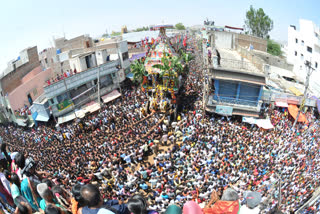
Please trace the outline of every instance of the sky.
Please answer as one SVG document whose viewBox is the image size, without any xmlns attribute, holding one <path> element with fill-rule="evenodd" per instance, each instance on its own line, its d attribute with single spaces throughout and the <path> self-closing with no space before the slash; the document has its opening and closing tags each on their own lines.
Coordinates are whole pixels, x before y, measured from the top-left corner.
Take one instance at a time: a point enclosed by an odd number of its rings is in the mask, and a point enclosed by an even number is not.
<svg viewBox="0 0 320 214">
<path fill-rule="evenodd" d="M 220 26 L 229 25 L 239 27 L 243 27 L 245 18 L 245 14 L 251 5 L 255 8 L 263 8 L 265 12 L 274 22 L 274 28 L 270 34 L 272 39 L 283 41 L 287 41 L 287 32 L 288 26 L 292 24 L 298 26 L 299 19 L 308 19 L 314 21 L 319 27 L 320 23 L 320 0 L 314 0 L 225 0 L 221 1 L 213 0 L 123 0 L 56 0 L 52 1 L 34 0 L 14 0 L 6 1 L 2 0 L 0 8 L 0 44 L 1 49 L 0 56 L 0 71 L 4 70 L 8 61 L 15 59 L 19 56 L 19 52 L 27 47 L 38 46 L 38 52 L 48 47 L 53 47 L 53 38 L 61 37 L 65 35 L 67 39 L 84 34 L 89 34 L 93 37 L 97 37 L 106 32 L 120 31 L 122 25 L 126 25 L 129 30 L 148 25 L 163 23 L 175 24 L 181 21 L 185 26 L 200 25 L 207 18 L 214 21 L 216 25 Z"/>
</svg>

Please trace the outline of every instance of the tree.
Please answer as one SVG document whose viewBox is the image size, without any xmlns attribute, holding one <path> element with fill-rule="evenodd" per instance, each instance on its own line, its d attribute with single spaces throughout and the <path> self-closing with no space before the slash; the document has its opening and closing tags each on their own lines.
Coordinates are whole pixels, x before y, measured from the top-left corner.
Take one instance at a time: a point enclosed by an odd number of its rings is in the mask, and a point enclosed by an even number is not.
<svg viewBox="0 0 320 214">
<path fill-rule="evenodd" d="M 117 36 L 121 35 L 121 32 L 118 32 L 112 31 L 111 36 Z"/>
<path fill-rule="evenodd" d="M 146 27 L 138 28 L 132 31 L 135 31 L 133 32 L 147 31 L 149 30 L 149 28 L 147 25 Z"/>
<path fill-rule="evenodd" d="M 179 30 L 185 30 L 185 26 L 181 23 L 177 23 L 175 26 L 176 29 Z"/>
<path fill-rule="evenodd" d="M 175 71 L 174 71 L 172 58 L 170 57 L 163 57 L 161 60 L 162 64 L 157 64 L 152 66 L 152 67 L 160 69 L 160 74 L 159 72 L 160 78 L 163 78 L 164 76 L 168 76 L 170 83 L 170 80 L 173 80 L 177 86 L 178 84 L 178 79 Z M 167 88 L 168 88 L 167 84 L 168 84 L 167 82 L 166 87 Z"/>
<path fill-rule="evenodd" d="M 190 61 L 194 59 L 195 57 L 193 55 L 186 53 L 181 49 L 180 50 L 181 59 L 186 63 L 187 67 L 188 66 Z"/>
<path fill-rule="evenodd" d="M 267 45 L 267 52 L 275 56 L 280 56 L 282 55 L 281 46 L 277 43 L 269 39 Z"/>
<path fill-rule="evenodd" d="M 134 81 L 136 81 L 140 83 L 142 83 L 143 79 L 143 77 L 148 75 L 145 68 L 144 64 L 140 63 L 137 59 L 135 62 L 130 65 L 131 69 L 131 71 L 134 75 L 133 77 Z"/>
<path fill-rule="evenodd" d="M 250 9 L 246 14 L 246 18 L 245 23 L 246 33 L 252 34 L 252 35 L 263 38 L 267 38 L 268 34 L 273 28 L 273 22 L 270 17 L 265 14 L 262 8 L 260 8 L 257 10 L 256 10 L 251 6 L 250 5 Z"/>
</svg>

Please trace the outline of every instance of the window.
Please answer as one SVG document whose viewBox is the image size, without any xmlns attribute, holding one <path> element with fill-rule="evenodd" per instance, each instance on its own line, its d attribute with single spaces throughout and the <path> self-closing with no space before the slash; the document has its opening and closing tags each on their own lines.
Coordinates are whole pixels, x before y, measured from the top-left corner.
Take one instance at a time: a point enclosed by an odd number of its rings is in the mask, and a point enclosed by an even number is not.
<svg viewBox="0 0 320 214">
<path fill-rule="evenodd" d="M 301 60 L 305 59 L 304 58 L 304 55 L 302 53 L 301 55 Z"/>
<path fill-rule="evenodd" d="M 297 38 L 295 39 L 296 43 L 298 43 L 298 39 Z"/>
<path fill-rule="evenodd" d="M 318 39 L 318 35 L 315 31 L 315 37 L 317 37 Z"/>
<path fill-rule="evenodd" d="M 319 67 L 318 66 L 318 63 L 316 61 L 315 63 L 315 68 Z"/>
<path fill-rule="evenodd" d="M 49 99 L 49 105 L 53 105 L 54 103 L 53 97 L 52 99 Z"/>
<path fill-rule="evenodd" d="M 122 53 L 123 62 L 124 61 L 128 59 L 128 52 L 124 52 L 126 53 Z"/>
<path fill-rule="evenodd" d="M 304 46 L 304 40 L 302 40 L 301 43 L 302 46 Z"/>
<path fill-rule="evenodd" d="M 46 57 L 45 60 L 46 65 L 48 62 Z"/>
<path fill-rule="evenodd" d="M 297 51 L 295 51 L 295 56 L 297 56 Z"/>
<path fill-rule="evenodd" d="M 312 48 L 308 46 L 307 47 L 307 51 L 311 53 L 312 53 Z"/>
</svg>

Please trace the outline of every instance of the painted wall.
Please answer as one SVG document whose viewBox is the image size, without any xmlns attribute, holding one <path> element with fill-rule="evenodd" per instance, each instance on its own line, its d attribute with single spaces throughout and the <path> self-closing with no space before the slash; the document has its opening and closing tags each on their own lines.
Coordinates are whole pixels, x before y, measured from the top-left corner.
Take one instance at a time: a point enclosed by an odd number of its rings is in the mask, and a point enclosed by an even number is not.
<svg viewBox="0 0 320 214">
<path fill-rule="evenodd" d="M 53 72 L 51 68 L 41 72 L 36 75 L 31 79 L 22 84 L 9 94 L 8 97 L 11 107 L 14 111 L 25 106 L 24 105 L 30 106 L 27 95 L 30 94 L 31 97 L 33 101 L 41 95 L 44 91 L 43 86 L 45 85 L 45 81 L 49 79 L 53 76 Z"/>
</svg>

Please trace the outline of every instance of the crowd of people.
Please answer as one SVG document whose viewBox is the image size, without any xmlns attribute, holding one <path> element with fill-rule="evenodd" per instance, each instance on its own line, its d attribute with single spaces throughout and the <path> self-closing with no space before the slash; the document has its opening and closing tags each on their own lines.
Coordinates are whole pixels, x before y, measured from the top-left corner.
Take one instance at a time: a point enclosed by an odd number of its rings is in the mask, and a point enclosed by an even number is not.
<svg viewBox="0 0 320 214">
<path fill-rule="evenodd" d="M 313 118 L 308 125 L 302 126 L 296 131 L 292 130 L 292 117 L 283 109 L 275 109 L 266 112 L 275 126 L 273 130 L 265 130 L 243 123 L 237 118 L 230 118 L 207 114 L 202 110 L 202 86 L 201 60 L 197 54 L 197 59 L 190 63 L 190 71 L 179 99 L 179 114 L 175 122 L 170 115 L 152 111 L 140 111 L 148 106 L 149 96 L 137 87 L 123 88 L 123 96 L 107 104 L 97 113 L 70 124 L 63 125 L 58 129 L 42 125 L 32 130 L 26 130 L 12 126 L 0 127 L 0 133 L 2 140 L 0 163 L 2 170 L 0 174 L 0 205 L 3 212 L 29 213 L 40 211 L 47 213 L 131 213 L 135 214 L 148 213 L 220 213 L 215 211 L 232 207 L 231 213 L 272 213 L 278 208 L 284 212 L 292 212 L 308 200 L 319 185 L 319 121 Z M 308 213 L 316 213 L 318 209 L 308 209 Z M 281 180 L 281 193 L 278 191 Z"/>
<path fill-rule="evenodd" d="M 59 81 L 74 75 L 75 74 L 77 74 L 77 71 L 75 67 L 74 69 L 70 69 L 69 71 L 69 69 L 63 72 L 62 70 L 61 73 L 62 74 L 57 74 L 56 77 L 51 79 L 47 80 L 47 84 L 48 86 L 52 84 L 52 83 L 59 82 Z"/>
</svg>

